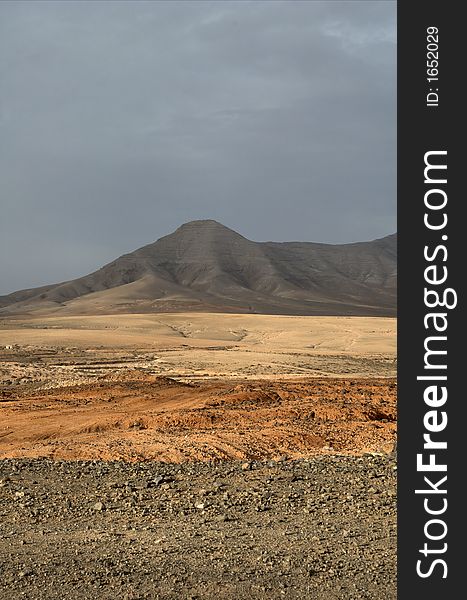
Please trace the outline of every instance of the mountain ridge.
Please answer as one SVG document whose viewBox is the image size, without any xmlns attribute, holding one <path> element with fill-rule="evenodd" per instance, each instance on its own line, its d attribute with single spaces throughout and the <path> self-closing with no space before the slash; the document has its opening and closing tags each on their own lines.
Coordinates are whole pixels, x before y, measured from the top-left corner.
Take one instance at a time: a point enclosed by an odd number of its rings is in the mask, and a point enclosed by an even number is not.
<svg viewBox="0 0 467 600">
<path fill-rule="evenodd" d="M 19 314 L 41 311 L 59 311 L 68 314 L 97 314 L 119 312 L 172 312 L 191 310 L 226 312 L 255 312 L 269 314 L 377 315 L 392 316 L 396 311 L 396 285 L 397 233 L 371 241 L 346 244 L 328 244 L 309 242 L 254 242 L 214 220 L 199 220 L 183 224 L 173 232 L 132 252 L 124 254 L 90 274 L 69 281 L 19 291 L 0 297 L 0 315 Z"/>
</svg>

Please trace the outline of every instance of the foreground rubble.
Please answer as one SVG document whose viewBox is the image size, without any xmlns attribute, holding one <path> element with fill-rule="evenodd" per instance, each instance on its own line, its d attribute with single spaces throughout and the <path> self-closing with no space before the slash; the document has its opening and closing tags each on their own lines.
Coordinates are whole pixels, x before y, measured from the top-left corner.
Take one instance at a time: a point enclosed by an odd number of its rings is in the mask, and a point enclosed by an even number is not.
<svg viewBox="0 0 467 600">
<path fill-rule="evenodd" d="M 0 599 L 23 598 L 30 600 L 100 599 L 245 599 L 254 598 L 268 600 L 277 598 L 333 600 L 396 599 L 396 467 L 393 455 L 368 455 L 357 457 L 334 455 L 299 460 L 190 462 L 180 464 L 153 462 L 54 461 L 46 459 L 7 459 L 0 462 L 0 500 L 1 522 L 0 561 Z"/>
</svg>

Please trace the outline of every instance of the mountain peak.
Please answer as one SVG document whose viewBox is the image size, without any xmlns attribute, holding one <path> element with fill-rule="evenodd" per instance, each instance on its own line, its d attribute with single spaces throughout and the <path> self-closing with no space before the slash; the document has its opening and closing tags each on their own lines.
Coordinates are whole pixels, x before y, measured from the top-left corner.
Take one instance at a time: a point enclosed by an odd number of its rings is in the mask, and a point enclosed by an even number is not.
<svg viewBox="0 0 467 600">
<path fill-rule="evenodd" d="M 178 227 L 176 231 L 191 230 L 195 230 L 200 231 L 217 229 L 215 230 L 234 231 L 221 223 L 215 220 L 211 219 L 205 219 L 203 220 L 195 220 L 187 222 Z"/>
<path fill-rule="evenodd" d="M 200 220 L 195 220 L 189 221 L 181 225 L 180 227 L 191 226 L 203 227 L 206 226 L 214 226 L 225 227 L 224 225 L 217 221 L 213 219 L 198 219 Z"/>
<path fill-rule="evenodd" d="M 198 243 L 202 243 L 208 239 L 214 239 L 221 240 L 234 237 L 240 239 L 245 239 L 244 237 L 232 229 L 213 219 L 206 219 L 204 220 L 195 220 L 185 223 L 180 226 L 171 234 L 167 237 L 190 239 L 196 240 Z"/>
</svg>

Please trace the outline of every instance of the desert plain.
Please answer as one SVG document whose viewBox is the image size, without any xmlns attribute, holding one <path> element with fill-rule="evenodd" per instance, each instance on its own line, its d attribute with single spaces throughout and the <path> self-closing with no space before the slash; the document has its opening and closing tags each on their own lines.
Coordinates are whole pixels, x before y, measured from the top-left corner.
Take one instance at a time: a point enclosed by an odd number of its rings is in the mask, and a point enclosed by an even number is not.
<svg viewBox="0 0 467 600">
<path fill-rule="evenodd" d="M 378 317 L 335 317 L 205 313 L 130 314 L 126 315 L 6 317 L 0 323 L 0 570 L 0 598 L 57 599 L 244 599 L 391 600 L 396 598 L 396 467 L 394 449 L 396 434 L 396 319 Z"/>
</svg>

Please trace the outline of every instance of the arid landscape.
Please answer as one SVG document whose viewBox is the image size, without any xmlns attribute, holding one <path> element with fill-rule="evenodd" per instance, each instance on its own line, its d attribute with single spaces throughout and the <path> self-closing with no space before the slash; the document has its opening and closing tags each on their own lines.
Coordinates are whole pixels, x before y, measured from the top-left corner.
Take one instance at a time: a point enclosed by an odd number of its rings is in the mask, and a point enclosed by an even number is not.
<svg viewBox="0 0 467 600">
<path fill-rule="evenodd" d="M 397 361 L 396 74 L 396 14 L 394 2 L 277 2 L 108 0 L 104 2 L 7 2 L 0 2 L 0 66 L 2 77 L 0 197 L 0 600 L 396 600 Z"/>
<path fill-rule="evenodd" d="M 0 298 L 0 501 L 2 540 L 0 546 L 1 600 L 21 596 L 30 599 L 185 599 L 316 598 L 320 600 L 395 599 L 396 394 L 395 235 L 372 242 L 337 246 L 305 243 L 255 243 L 212 220 L 188 223 L 167 236 L 77 280 L 14 293 Z"/>
</svg>

